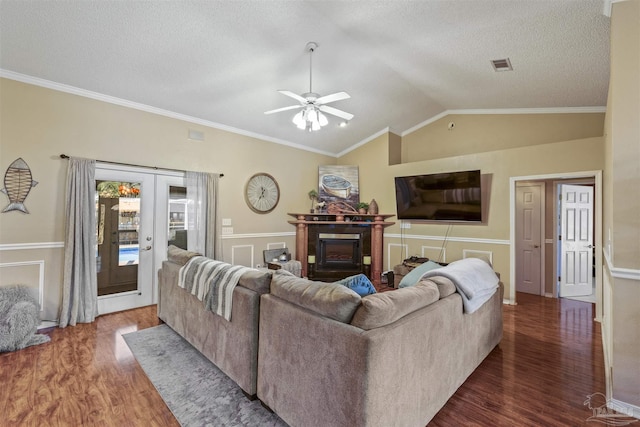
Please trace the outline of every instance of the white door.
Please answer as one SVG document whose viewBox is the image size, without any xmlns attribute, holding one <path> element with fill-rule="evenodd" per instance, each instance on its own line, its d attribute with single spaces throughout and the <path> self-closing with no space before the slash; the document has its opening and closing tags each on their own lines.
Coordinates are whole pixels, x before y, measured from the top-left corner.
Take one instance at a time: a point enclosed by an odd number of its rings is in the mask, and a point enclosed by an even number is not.
<svg viewBox="0 0 640 427">
<path fill-rule="evenodd" d="M 154 231 L 155 175 L 151 173 L 143 173 L 99 163 L 96 167 L 96 199 L 97 238 L 98 312 L 102 314 L 153 304 L 154 274 Z"/>
<path fill-rule="evenodd" d="M 525 184 L 517 185 L 516 192 L 516 291 L 540 295 L 544 294 L 542 276 L 542 252 L 544 209 L 542 197 L 545 193 L 545 182 Z"/>
<path fill-rule="evenodd" d="M 561 185 L 561 231 L 560 242 L 561 264 L 560 297 L 592 295 L 593 261 L 594 248 L 593 243 L 593 187 L 589 186 L 571 185 Z"/>
</svg>

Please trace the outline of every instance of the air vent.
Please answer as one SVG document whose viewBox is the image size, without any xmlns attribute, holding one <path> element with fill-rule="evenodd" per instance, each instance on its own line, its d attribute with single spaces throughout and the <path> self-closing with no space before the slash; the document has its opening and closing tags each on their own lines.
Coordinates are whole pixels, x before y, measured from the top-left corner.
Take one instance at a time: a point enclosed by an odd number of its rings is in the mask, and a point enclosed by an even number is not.
<svg viewBox="0 0 640 427">
<path fill-rule="evenodd" d="M 506 59 L 501 59 L 491 60 L 492 65 L 494 69 L 496 72 L 505 71 L 512 71 L 513 69 L 511 64 L 509 58 L 504 58 Z"/>
<path fill-rule="evenodd" d="M 191 129 L 189 129 L 188 132 L 188 138 L 189 140 L 200 141 L 204 141 L 204 133 L 200 131 Z"/>
</svg>

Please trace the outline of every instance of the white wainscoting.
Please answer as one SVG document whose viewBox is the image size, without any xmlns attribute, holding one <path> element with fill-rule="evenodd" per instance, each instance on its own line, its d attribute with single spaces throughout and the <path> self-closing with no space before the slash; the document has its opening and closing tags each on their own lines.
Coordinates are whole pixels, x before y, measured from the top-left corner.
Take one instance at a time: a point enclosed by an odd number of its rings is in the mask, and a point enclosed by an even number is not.
<svg viewBox="0 0 640 427">
<path fill-rule="evenodd" d="M 386 268 L 382 267 L 384 271 L 391 270 L 395 264 L 392 264 L 391 259 L 399 259 L 404 256 L 408 257 L 408 244 L 404 244 L 388 243 L 387 246 L 386 256 L 387 254 Z M 395 248 L 400 247 L 400 257 L 396 258 L 396 254 L 392 252 L 397 252 L 397 250 L 395 251 L 391 248 Z M 401 255 L 404 253 L 406 255 Z"/>
<path fill-rule="evenodd" d="M 404 234 L 385 233 L 384 236 L 386 238 L 409 239 L 422 240 L 430 240 L 441 241 L 445 240 L 449 242 L 455 242 L 476 243 L 485 244 L 506 245 L 510 245 L 510 240 L 496 239 L 475 238 L 459 237 L 454 237 L 434 236 L 426 235 Z"/>
<path fill-rule="evenodd" d="M 37 292 L 37 298 L 34 294 L 38 301 L 41 312 L 44 306 L 44 282 L 45 278 L 44 274 L 45 268 L 45 260 L 34 260 L 32 261 L 24 261 L 16 262 L 0 263 L 0 269 L 9 268 L 19 268 L 23 273 L 20 275 L 28 276 L 28 272 L 24 272 L 24 268 L 30 268 L 37 267 L 37 281 L 38 285 Z M 31 288 L 33 288 L 29 283 L 25 283 L 25 280 L 22 279 L 15 283 L 0 284 L 0 286 L 5 286 L 13 284 L 24 284 Z M 3 275 L 3 281 L 7 277 L 5 272 Z"/>
<path fill-rule="evenodd" d="M 421 246 L 421 257 L 427 257 L 431 260 L 435 260 L 441 262 L 446 262 L 446 247 L 425 246 Z M 442 259 L 439 258 L 442 253 Z"/>
<path fill-rule="evenodd" d="M 468 249 L 463 249 L 463 258 L 477 258 L 485 260 L 486 261 L 487 259 L 492 266 L 493 264 L 493 252 L 491 251 L 487 251 Z"/>
<path fill-rule="evenodd" d="M 254 246 L 255 245 L 250 244 L 246 245 L 233 245 L 231 248 L 232 252 L 231 257 L 231 264 L 236 265 L 241 265 L 255 267 Z"/>
<path fill-rule="evenodd" d="M 64 242 L 37 242 L 35 243 L 24 243 L 4 244 L 0 244 L 0 251 L 21 250 L 41 249 L 64 248 Z"/>
<path fill-rule="evenodd" d="M 284 242 L 273 242 L 271 243 L 267 243 L 267 249 L 275 249 L 282 248 L 282 249 L 286 248 L 286 243 Z"/>
</svg>

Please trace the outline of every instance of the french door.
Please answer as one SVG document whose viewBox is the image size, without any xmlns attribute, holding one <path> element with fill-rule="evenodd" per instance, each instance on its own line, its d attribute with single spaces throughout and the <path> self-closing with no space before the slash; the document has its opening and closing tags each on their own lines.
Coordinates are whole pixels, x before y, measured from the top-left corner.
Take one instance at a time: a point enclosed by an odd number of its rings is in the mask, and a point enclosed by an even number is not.
<svg viewBox="0 0 640 427">
<path fill-rule="evenodd" d="M 155 175 L 133 171 L 117 169 L 110 166 L 96 166 L 96 177 L 97 268 L 98 284 L 98 313 L 103 314 L 153 304 L 153 263 L 155 184 Z"/>
<path fill-rule="evenodd" d="M 184 174 L 179 172 L 161 172 L 149 169 L 119 166 L 98 163 L 96 167 L 96 204 L 97 242 L 96 255 L 98 286 L 98 313 L 102 314 L 150 305 L 157 301 L 157 271 L 166 257 L 168 242 L 170 235 L 170 213 L 169 202 L 171 185 L 178 189 L 184 186 Z"/>
</svg>

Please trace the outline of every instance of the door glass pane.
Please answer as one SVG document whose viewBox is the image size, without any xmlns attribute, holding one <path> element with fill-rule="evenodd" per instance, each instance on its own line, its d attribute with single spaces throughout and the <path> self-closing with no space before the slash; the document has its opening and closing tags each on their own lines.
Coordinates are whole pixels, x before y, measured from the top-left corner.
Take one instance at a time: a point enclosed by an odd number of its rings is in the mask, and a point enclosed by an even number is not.
<svg viewBox="0 0 640 427">
<path fill-rule="evenodd" d="M 96 181 L 97 254 L 98 296 L 138 290 L 137 278 L 138 274 L 139 254 L 140 199 L 140 183 L 134 182 L 102 181 Z"/>
<path fill-rule="evenodd" d="M 187 250 L 187 211 L 186 207 L 187 203 L 186 188 L 177 186 L 169 186 L 169 223 L 168 244 Z"/>
</svg>

